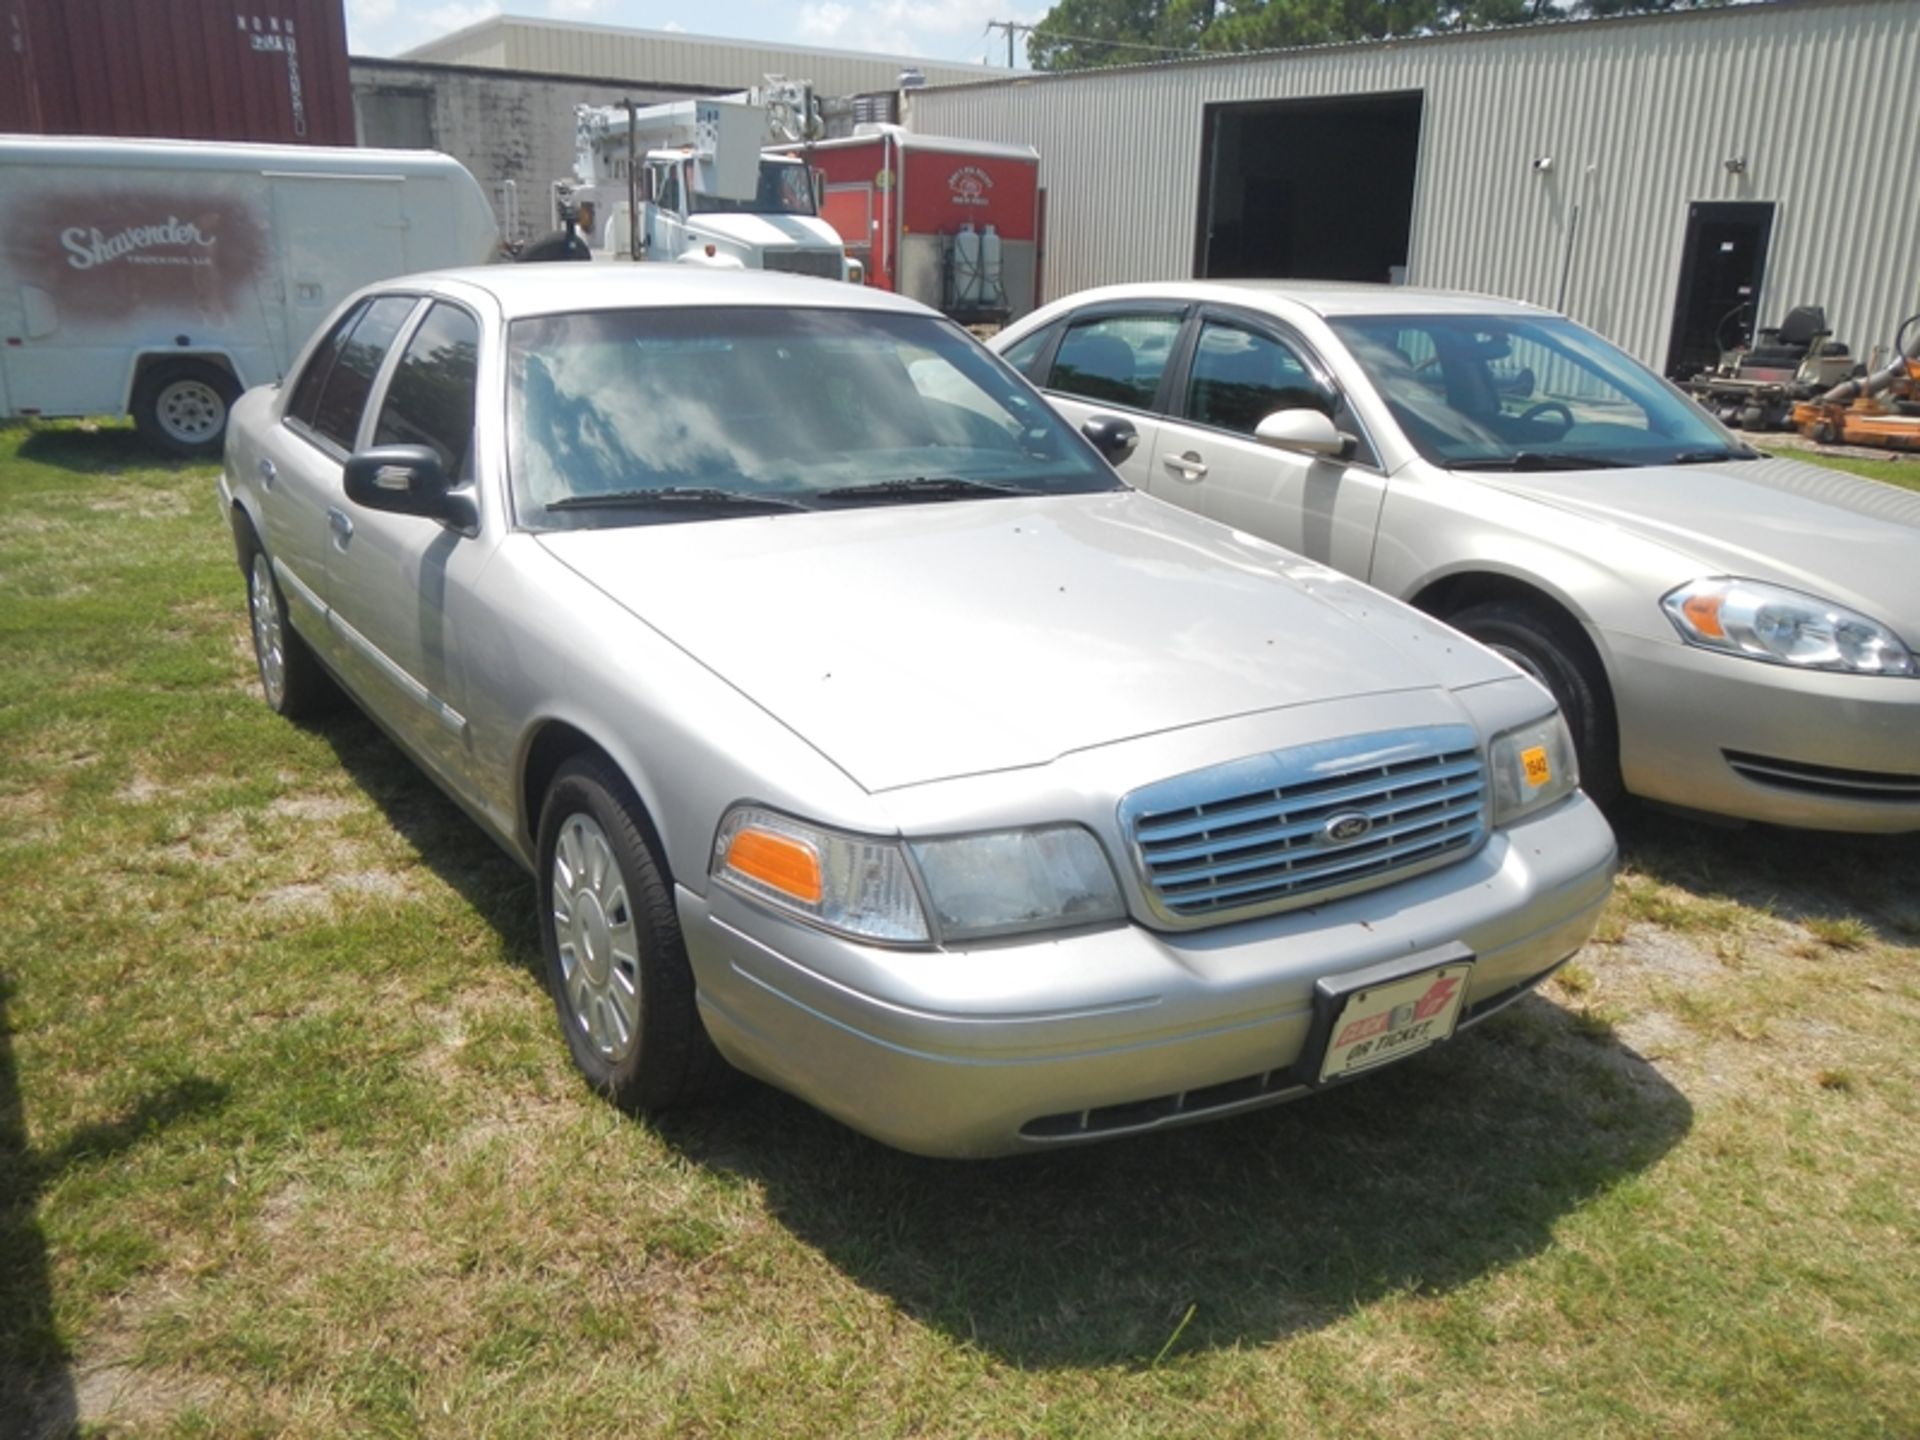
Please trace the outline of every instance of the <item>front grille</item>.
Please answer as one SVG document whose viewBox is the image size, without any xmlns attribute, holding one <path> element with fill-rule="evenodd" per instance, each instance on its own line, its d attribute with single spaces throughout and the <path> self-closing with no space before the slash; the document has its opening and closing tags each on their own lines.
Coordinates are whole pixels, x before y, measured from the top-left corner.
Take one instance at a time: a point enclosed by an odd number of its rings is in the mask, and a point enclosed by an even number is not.
<svg viewBox="0 0 1920 1440">
<path fill-rule="evenodd" d="M 1920 775 L 1856 770 L 1811 764 L 1726 750 L 1724 756 L 1736 773 L 1753 782 L 1777 788 L 1847 800 L 1890 803 L 1920 804 Z"/>
<path fill-rule="evenodd" d="M 806 275 L 835 280 L 841 279 L 843 268 L 842 256 L 835 251 L 767 251 L 762 262 L 766 270 Z"/>
<path fill-rule="evenodd" d="M 1374 888 L 1451 861 L 1476 849 L 1485 838 L 1486 781 L 1475 732 L 1467 726 L 1442 726 L 1358 736 L 1256 756 L 1141 788 L 1122 800 L 1121 817 L 1149 903 L 1161 920 L 1177 928 L 1223 923 Z M 1338 839 L 1327 832 L 1339 816 L 1364 834 Z"/>
</svg>

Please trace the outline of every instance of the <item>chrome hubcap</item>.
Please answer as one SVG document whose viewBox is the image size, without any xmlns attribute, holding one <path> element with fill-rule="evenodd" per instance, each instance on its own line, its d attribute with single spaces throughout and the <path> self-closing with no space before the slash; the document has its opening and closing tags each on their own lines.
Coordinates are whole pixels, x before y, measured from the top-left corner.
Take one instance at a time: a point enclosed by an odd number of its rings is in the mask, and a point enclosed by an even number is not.
<svg viewBox="0 0 1920 1440">
<path fill-rule="evenodd" d="M 638 940 L 626 884 L 605 832 L 589 814 L 575 813 L 563 820 L 556 843 L 551 876 L 553 921 L 561 972 L 563 999 L 571 1022 L 602 1059 L 617 1064 L 631 1054 L 637 1039 L 640 1015 Z"/>
<path fill-rule="evenodd" d="M 199 443 L 210 439 L 220 432 L 225 422 L 226 406 L 221 396 L 212 386 L 197 380 L 181 380 L 163 387 L 156 401 L 156 416 L 161 427 L 172 439 L 187 443 Z"/>
<path fill-rule="evenodd" d="M 263 688 L 269 702 L 276 707 L 281 703 L 285 690 L 285 663 L 284 644 L 278 607 L 275 600 L 270 564 L 264 552 L 256 552 L 252 563 L 249 588 L 249 605 L 255 649 Z"/>
</svg>

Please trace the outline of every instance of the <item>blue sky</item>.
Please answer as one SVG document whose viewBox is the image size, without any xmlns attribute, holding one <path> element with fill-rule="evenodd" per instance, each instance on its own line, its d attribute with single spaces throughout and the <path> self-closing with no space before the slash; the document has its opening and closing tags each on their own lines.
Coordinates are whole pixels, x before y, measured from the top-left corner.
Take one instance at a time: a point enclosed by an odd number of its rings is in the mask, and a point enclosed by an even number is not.
<svg viewBox="0 0 1920 1440">
<path fill-rule="evenodd" d="M 356 54 L 388 56 L 500 13 L 746 39 L 772 41 L 956 61 L 1005 63 L 1006 43 L 1003 32 L 984 33 L 987 20 L 1036 21 L 1051 7 L 1043 0 L 792 0 L 516 0 L 346 0 L 349 49 Z"/>
</svg>

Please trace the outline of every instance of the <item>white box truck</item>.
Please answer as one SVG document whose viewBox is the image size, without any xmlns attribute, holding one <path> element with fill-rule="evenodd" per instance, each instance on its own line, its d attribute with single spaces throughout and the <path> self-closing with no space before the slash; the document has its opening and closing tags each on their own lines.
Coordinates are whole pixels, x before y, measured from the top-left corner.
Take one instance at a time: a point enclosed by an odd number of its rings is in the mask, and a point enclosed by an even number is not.
<svg viewBox="0 0 1920 1440">
<path fill-rule="evenodd" d="M 481 187 L 455 159 L 433 152 L 176 141 L 0 136 L 0 415 L 12 417 L 131 414 L 145 436 L 180 454 L 218 453 L 231 400 L 249 386 L 279 379 L 308 336 L 349 292 L 366 283 L 408 272 L 487 262 L 498 255 L 497 225 Z"/>
</svg>

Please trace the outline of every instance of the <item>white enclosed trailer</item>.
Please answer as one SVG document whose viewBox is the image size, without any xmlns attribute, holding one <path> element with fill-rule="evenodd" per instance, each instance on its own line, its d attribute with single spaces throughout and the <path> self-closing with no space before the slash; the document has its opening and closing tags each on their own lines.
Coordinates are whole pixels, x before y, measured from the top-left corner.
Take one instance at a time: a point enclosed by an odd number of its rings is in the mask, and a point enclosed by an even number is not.
<svg viewBox="0 0 1920 1440">
<path fill-rule="evenodd" d="M 498 252 L 497 226 L 482 189 L 457 161 L 433 152 L 175 141 L 0 136 L 0 416 L 131 414 L 149 438 L 182 454 L 217 452 L 231 401 L 246 387 L 279 379 L 308 336 L 348 293 L 367 283 L 412 271 L 486 262 Z"/>
</svg>

